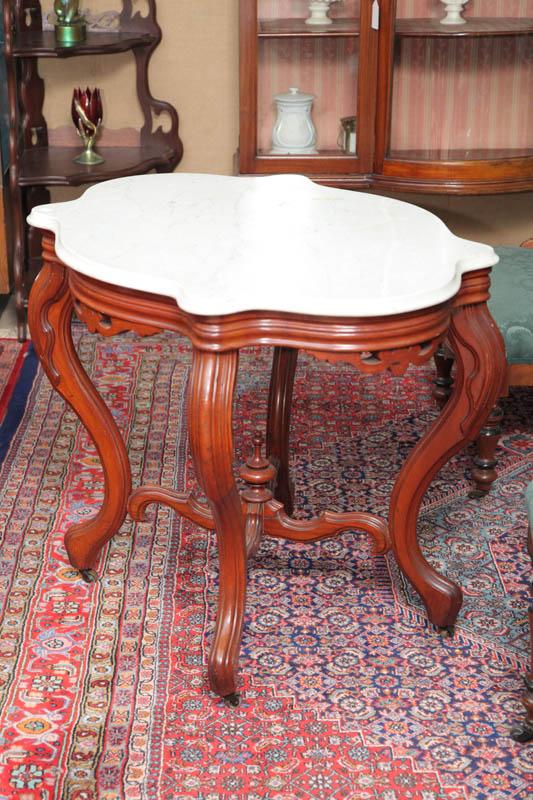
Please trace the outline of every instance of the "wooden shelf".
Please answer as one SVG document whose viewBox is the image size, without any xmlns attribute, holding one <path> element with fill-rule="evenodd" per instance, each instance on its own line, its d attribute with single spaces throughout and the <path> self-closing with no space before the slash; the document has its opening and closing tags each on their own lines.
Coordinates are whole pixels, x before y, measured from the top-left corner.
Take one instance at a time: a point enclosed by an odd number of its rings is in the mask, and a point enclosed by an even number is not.
<svg viewBox="0 0 533 800">
<path fill-rule="evenodd" d="M 258 38 L 297 38 L 350 37 L 359 35 L 359 19 L 337 19 L 327 26 L 311 26 L 306 24 L 304 19 L 271 19 L 258 21 Z"/>
<path fill-rule="evenodd" d="M 511 36 L 533 34 L 533 18 L 492 18 L 486 17 L 474 18 L 470 17 L 465 24 L 454 26 L 442 25 L 438 19 L 428 18 L 397 19 L 395 27 L 395 33 L 397 37 L 454 37 Z"/>
<path fill-rule="evenodd" d="M 399 161 L 455 162 L 498 161 L 520 158 L 528 158 L 533 157 L 533 148 L 506 149 L 501 148 L 485 149 L 460 149 L 438 150 L 425 149 L 409 150 L 392 150 L 387 154 L 387 159 Z"/>
<path fill-rule="evenodd" d="M 32 207 L 50 202 L 50 186 L 78 186 L 115 178 L 143 174 L 150 171 L 171 172 L 181 160 L 183 148 L 179 135 L 179 119 L 174 105 L 153 96 L 150 90 L 148 72 L 151 57 L 161 40 L 162 32 L 156 18 L 156 0 L 148 0 L 141 15 L 131 2 L 123 2 L 116 29 L 96 31 L 89 30 L 83 42 L 69 46 L 58 46 L 54 30 L 43 31 L 44 16 L 41 0 L 3 0 L 6 67 L 9 103 L 8 110 L 11 135 L 9 145 L 11 186 L 10 223 L 13 245 L 12 267 L 16 301 L 18 334 L 20 342 L 25 339 L 27 297 L 39 260 L 40 241 L 38 232 L 29 232 L 26 217 Z M 91 167 L 75 164 L 73 159 L 82 151 L 82 145 L 60 146 L 50 145 L 46 120 L 43 111 L 46 84 L 53 74 L 43 81 L 38 70 L 38 59 L 61 59 L 119 53 L 132 51 L 135 57 L 136 93 L 143 121 L 133 146 L 107 147 L 97 148 L 106 162 Z M 161 125 L 154 130 L 154 118 L 162 115 L 168 124 L 164 130 Z M 113 58 L 105 66 L 113 66 Z"/>
<path fill-rule="evenodd" d="M 13 44 L 13 56 L 19 58 L 35 57 L 46 58 L 65 58 L 88 55 L 125 52 L 136 47 L 153 44 L 156 40 L 152 34 L 129 32 L 88 32 L 86 40 L 82 43 L 66 47 L 58 45 L 53 31 L 28 31 L 17 34 Z"/>
<path fill-rule="evenodd" d="M 92 166 L 85 166 L 74 163 L 73 159 L 81 152 L 81 148 L 65 147 L 37 147 L 24 150 L 20 158 L 20 169 L 18 182 L 21 187 L 40 186 L 75 186 L 131 175 L 142 174 L 155 167 L 162 166 L 172 169 L 172 161 L 176 159 L 176 152 L 169 147 L 156 142 L 149 145 L 132 147 L 107 147 L 97 148 L 98 153 L 106 160 L 104 164 Z"/>
<path fill-rule="evenodd" d="M 284 159 L 307 159 L 311 160 L 319 158 L 336 159 L 357 159 L 359 155 L 351 153 L 346 153 L 340 149 L 327 150 L 323 149 L 314 154 L 274 154 L 267 150 L 259 150 L 257 154 L 259 158 Z"/>
<path fill-rule="evenodd" d="M 469 18 L 465 24 L 454 26 L 443 26 L 438 19 L 428 18 L 397 19 L 395 32 L 397 37 L 437 37 L 441 38 L 456 37 L 508 36 L 533 34 L 533 18 L 497 18 Z M 258 21 L 258 38 L 304 38 L 343 37 L 358 36 L 360 32 L 358 19 L 335 19 L 330 26 L 308 26 L 303 19 L 271 19 Z"/>
</svg>

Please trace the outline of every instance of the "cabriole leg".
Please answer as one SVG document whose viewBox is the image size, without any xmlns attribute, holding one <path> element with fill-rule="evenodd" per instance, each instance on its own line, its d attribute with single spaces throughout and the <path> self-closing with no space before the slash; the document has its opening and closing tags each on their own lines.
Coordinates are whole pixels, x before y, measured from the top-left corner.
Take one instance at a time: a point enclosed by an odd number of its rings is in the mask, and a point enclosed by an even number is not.
<svg viewBox="0 0 533 800">
<path fill-rule="evenodd" d="M 35 282 L 29 299 L 29 326 L 34 346 L 43 367 L 54 388 L 74 410 L 94 441 L 103 467 L 105 487 L 105 495 L 102 507 L 95 517 L 69 528 L 65 536 L 65 544 L 71 564 L 89 580 L 100 549 L 119 529 L 125 517 L 127 501 L 131 490 L 130 466 L 124 443 L 112 416 L 82 367 L 75 350 L 71 334 L 72 300 L 68 286 L 66 267 L 56 259 L 51 240 L 45 239 L 43 246 L 43 268 Z"/>
<path fill-rule="evenodd" d="M 390 530 L 395 554 L 400 567 L 424 601 L 430 620 L 439 627 L 446 628 L 453 626 L 462 603 L 462 592 L 456 584 L 436 571 L 422 555 L 417 539 L 417 520 L 422 498 L 430 482 L 441 467 L 468 442 L 476 438 L 499 394 L 505 367 L 505 354 L 502 338 L 484 303 L 461 307 L 455 312 L 450 329 L 450 342 L 456 356 L 456 375 L 454 391 L 432 427 L 414 449 L 404 465 L 396 482 L 391 499 L 390 518 Z"/>
<path fill-rule="evenodd" d="M 189 387 L 189 427 L 190 443 L 197 478 L 211 506 L 216 530 L 220 571 L 216 627 L 209 659 L 209 677 L 212 690 L 232 703 L 236 702 L 236 678 L 244 613 L 246 585 L 246 561 L 245 522 L 232 468 L 233 456 L 232 413 L 238 362 L 238 350 L 222 353 L 212 353 L 195 350 Z"/>
</svg>

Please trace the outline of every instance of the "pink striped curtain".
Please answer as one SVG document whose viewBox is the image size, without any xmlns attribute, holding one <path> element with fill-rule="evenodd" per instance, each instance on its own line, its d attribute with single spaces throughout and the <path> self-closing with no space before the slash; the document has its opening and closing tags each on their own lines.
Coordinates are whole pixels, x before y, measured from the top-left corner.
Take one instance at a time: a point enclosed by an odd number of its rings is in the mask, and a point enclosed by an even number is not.
<svg viewBox="0 0 533 800">
<path fill-rule="evenodd" d="M 390 153 L 397 156 L 406 151 L 437 151 L 437 157 L 453 156 L 475 158 L 484 156 L 486 150 L 515 149 L 515 155 L 533 153 L 533 103 L 532 97 L 533 53 L 533 36 L 487 37 L 465 39 L 439 38 L 398 38 L 396 43 L 390 148 Z M 259 39 L 258 144 L 260 152 L 269 152 L 275 116 L 274 95 L 294 86 L 314 94 L 313 119 L 317 129 L 319 151 L 336 151 L 340 117 L 356 114 L 359 42 L 356 38 L 325 38 Z M 469 0 L 465 8 L 464 17 L 533 17 L 533 0 Z M 308 15 L 308 0 L 258 0 L 259 19 L 305 19 Z M 399 18 L 443 18 L 445 11 L 441 0 L 398 0 L 397 12 Z M 359 18 L 359 0 L 346 0 L 332 4 L 330 17 Z"/>
<path fill-rule="evenodd" d="M 268 152 L 271 147 L 272 131 L 276 116 L 274 95 L 295 87 L 315 95 L 312 114 L 318 137 L 318 148 L 322 151 L 337 151 L 340 118 L 356 114 L 359 40 L 352 38 L 264 39 L 259 40 L 258 133 L 259 152 Z M 309 16 L 308 0 L 260 0 L 258 4 L 259 19 L 304 19 Z M 331 6 L 330 17 L 359 18 L 359 0 L 345 0 Z"/>
<path fill-rule="evenodd" d="M 533 153 L 533 112 L 532 87 L 533 65 L 533 36 L 510 36 L 462 39 L 399 38 L 396 43 L 390 152 L 398 156 L 410 150 L 437 151 L 440 157 L 483 158 L 487 150 L 514 149 L 516 155 Z M 533 17 L 533 0 L 470 0 L 465 7 L 464 17 Z M 445 6 L 437 0 L 398 0 L 398 18 L 426 17 L 443 18 Z"/>
</svg>

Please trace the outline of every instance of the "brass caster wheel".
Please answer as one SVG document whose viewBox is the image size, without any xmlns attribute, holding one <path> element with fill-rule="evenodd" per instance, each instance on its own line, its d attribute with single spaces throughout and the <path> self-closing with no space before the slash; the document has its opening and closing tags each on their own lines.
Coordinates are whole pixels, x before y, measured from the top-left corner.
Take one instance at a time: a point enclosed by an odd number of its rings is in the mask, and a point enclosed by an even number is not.
<svg viewBox="0 0 533 800">
<path fill-rule="evenodd" d="M 80 575 L 83 581 L 87 583 L 94 583 L 98 581 L 99 577 L 96 571 L 92 569 L 80 569 Z"/>
<path fill-rule="evenodd" d="M 238 693 L 233 693 L 228 695 L 223 698 L 225 705 L 229 708 L 235 708 L 239 706 L 240 702 L 240 697 Z"/>
</svg>

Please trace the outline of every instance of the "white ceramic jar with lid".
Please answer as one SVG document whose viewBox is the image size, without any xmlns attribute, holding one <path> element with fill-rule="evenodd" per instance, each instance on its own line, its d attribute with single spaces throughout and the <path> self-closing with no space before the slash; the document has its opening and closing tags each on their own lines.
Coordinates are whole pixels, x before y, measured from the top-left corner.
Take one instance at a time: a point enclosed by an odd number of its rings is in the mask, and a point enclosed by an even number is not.
<svg viewBox="0 0 533 800">
<path fill-rule="evenodd" d="M 311 116 L 311 112 L 314 95 L 301 92 L 297 87 L 292 87 L 286 92 L 274 96 L 277 107 L 277 118 L 274 126 L 272 140 L 272 154 L 288 154 L 295 155 L 316 154 L 317 134 Z"/>
</svg>

